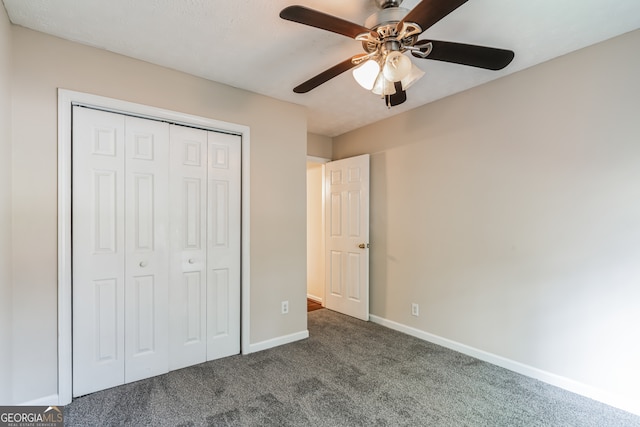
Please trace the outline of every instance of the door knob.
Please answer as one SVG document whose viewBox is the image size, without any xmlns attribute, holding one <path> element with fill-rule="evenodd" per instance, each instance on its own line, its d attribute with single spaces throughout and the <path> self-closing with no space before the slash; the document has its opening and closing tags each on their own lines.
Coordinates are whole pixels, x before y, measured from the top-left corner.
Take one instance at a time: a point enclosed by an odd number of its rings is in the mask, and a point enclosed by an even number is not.
<svg viewBox="0 0 640 427">
<path fill-rule="evenodd" d="M 194 264 L 195 262 L 196 261 L 192 258 L 191 257 L 188 261 L 189 264 Z"/>
<path fill-rule="evenodd" d="M 145 267 L 147 266 L 147 262 L 145 261 L 141 261 L 139 264 L 139 266 L 144 268 Z"/>
<path fill-rule="evenodd" d="M 362 243 L 360 243 L 358 247 L 362 249 L 368 248 L 371 246 L 367 243 L 368 244 Z"/>
</svg>

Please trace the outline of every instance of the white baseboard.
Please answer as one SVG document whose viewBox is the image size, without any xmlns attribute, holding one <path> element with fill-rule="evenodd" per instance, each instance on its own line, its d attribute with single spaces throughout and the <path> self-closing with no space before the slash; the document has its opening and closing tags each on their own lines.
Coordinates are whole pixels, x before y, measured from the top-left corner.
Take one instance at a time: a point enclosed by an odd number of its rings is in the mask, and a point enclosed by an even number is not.
<svg viewBox="0 0 640 427">
<path fill-rule="evenodd" d="M 309 294 L 307 294 L 307 299 L 309 299 L 316 302 L 321 304 L 323 303 L 323 299 L 319 297 Z"/>
<path fill-rule="evenodd" d="M 309 334 L 308 330 L 307 330 L 271 339 L 260 342 L 254 344 L 250 344 L 249 351 L 245 354 L 248 354 L 260 351 L 290 343 L 308 338 Z"/>
<path fill-rule="evenodd" d="M 620 409 L 640 416 L 640 402 L 629 397 L 617 395 L 556 374 L 552 373 L 475 348 L 408 326 L 374 315 L 370 315 L 370 320 L 375 323 L 444 347 L 532 378 Z"/>
<path fill-rule="evenodd" d="M 43 397 L 29 401 L 17 404 L 17 406 L 59 406 L 59 397 L 57 393 L 52 395 Z"/>
</svg>

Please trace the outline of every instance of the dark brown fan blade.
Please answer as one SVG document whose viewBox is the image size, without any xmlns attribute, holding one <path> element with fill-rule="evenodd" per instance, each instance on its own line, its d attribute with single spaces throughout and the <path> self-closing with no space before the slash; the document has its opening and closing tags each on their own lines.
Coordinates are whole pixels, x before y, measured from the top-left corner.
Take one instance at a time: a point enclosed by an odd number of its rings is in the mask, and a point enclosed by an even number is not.
<svg viewBox="0 0 640 427">
<path fill-rule="evenodd" d="M 406 91 L 403 90 L 401 82 L 395 82 L 394 85 L 396 92 L 395 94 L 385 96 L 385 103 L 388 107 L 395 106 L 403 103 L 407 100 Z"/>
<path fill-rule="evenodd" d="M 514 52 L 509 50 L 473 45 L 442 41 L 419 40 L 414 46 L 418 47 L 432 43 L 432 50 L 425 59 L 429 59 L 465 65 L 492 70 L 500 70 L 506 67 L 514 58 Z M 416 52 L 412 52 L 413 57 L 424 58 Z"/>
<path fill-rule="evenodd" d="M 400 26 L 402 22 L 410 22 L 417 23 L 421 28 L 423 32 L 469 0 L 423 0 L 412 9 L 398 25 Z"/>
<path fill-rule="evenodd" d="M 352 57 L 328 69 L 294 88 L 293 91 L 296 93 L 306 93 L 326 82 L 335 77 L 347 71 L 355 66 L 352 61 Z"/>
<path fill-rule="evenodd" d="M 303 6 L 294 5 L 285 8 L 280 13 L 280 17 L 287 20 L 307 25 L 350 37 L 355 39 L 359 34 L 370 33 L 370 29 L 343 19 L 314 10 Z"/>
</svg>

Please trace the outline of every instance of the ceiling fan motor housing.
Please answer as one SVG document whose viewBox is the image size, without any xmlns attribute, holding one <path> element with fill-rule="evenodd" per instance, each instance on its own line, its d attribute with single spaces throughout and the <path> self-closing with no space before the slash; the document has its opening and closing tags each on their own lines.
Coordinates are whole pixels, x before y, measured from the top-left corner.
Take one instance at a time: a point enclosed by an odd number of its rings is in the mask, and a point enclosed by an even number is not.
<svg viewBox="0 0 640 427">
<path fill-rule="evenodd" d="M 371 15 L 365 22 L 365 26 L 373 30 L 378 34 L 378 38 L 374 39 L 370 37 L 362 41 L 363 48 L 366 52 L 371 53 L 377 51 L 382 48 L 388 50 L 399 50 L 404 51 L 404 46 L 411 46 L 417 41 L 417 35 L 413 35 L 404 39 L 400 40 L 398 32 L 397 24 L 409 13 L 408 9 L 397 7 L 391 7 L 381 10 Z M 388 44 L 390 41 L 394 41 L 393 45 Z"/>
<path fill-rule="evenodd" d="M 399 7 L 401 4 L 403 0 L 376 0 L 376 4 L 380 9 L 384 9 L 392 7 Z"/>
<path fill-rule="evenodd" d="M 389 8 L 383 9 L 369 16 L 365 22 L 365 27 L 375 30 L 378 27 L 382 25 L 395 24 L 399 22 L 408 14 L 409 10 L 404 8 L 396 7 Z"/>
</svg>

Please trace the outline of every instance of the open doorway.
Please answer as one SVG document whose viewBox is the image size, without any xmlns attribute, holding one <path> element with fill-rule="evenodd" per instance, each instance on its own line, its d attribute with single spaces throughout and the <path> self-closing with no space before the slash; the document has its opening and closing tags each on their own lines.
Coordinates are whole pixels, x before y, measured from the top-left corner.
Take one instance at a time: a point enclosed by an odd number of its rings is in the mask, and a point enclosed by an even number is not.
<svg viewBox="0 0 640 427">
<path fill-rule="evenodd" d="M 324 163 L 307 161 L 307 222 L 308 226 L 307 241 L 307 289 L 308 301 L 318 301 L 324 307 L 365 321 L 369 321 L 369 219 L 370 155 L 362 155 Z"/>
<path fill-rule="evenodd" d="M 324 307 L 325 283 L 324 206 L 323 186 L 324 176 L 324 163 L 328 162 L 328 159 L 310 157 L 307 161 L 307 301 L 308 311 Z"/>
</svg>

